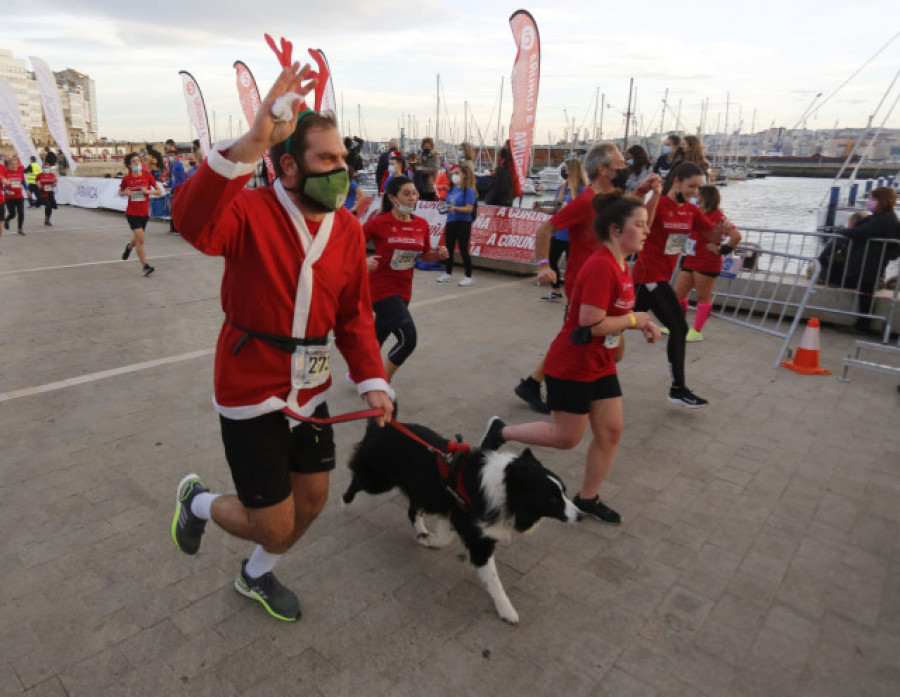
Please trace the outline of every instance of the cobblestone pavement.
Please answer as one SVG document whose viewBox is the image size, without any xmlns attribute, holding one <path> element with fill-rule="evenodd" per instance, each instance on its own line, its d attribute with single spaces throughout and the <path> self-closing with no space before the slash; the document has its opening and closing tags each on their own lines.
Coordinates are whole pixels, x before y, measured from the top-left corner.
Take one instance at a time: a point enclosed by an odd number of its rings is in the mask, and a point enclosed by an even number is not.
<svg viewBox="0 0 900 697">
<path fill-rule="evenodd" d="M 0 248 L 0 695 L 318 696 L 518 695 L 892 697 L 900 693 L 900 439 L 896 381 L 855 370 L 849 383 L 773 370 L 779 340 L 714 319 L 688 351 L 688 383 L 712 405 L 694 412 L 667 405 L 665 349 L 630 338 L 620 374 L 625 396 L 625 435 L 603 495 L 625 518 L 620 528 L 589 521 L 570 527 L 549 520 L 535 533 L 498 548 L 498 571 L 522 620 L 518 627 L 502 624 L 458 544 L 433 552 L 415 544 L 400 495 L 361 496 L 344 511 L 338 499 L 349 479 L 345 461 L 364 425 L 337 425 L 338 465 L 324 514 L 278 567 L 279 577 L 299 594 L 305 612 L 299 624 L 281 624 L 232 588 L 233 579 L 250 547 L 210 526 L 196 558 L 177 553 L 169 536 L 175 486 L 184 473 L 196 470 L 215 491 L 232 490 L 210 401 L 213 347 L 221 319 L 218 297 L 222 260 L 202 257 L 158 222 L 151 223 L 146 247 L 157 272 L 145 279 L 136 260 L 119 261 L 128 232 L 122 215 L 63 208 L 49 229 L 29 210 L 25 237 L 3 234 Z M 418 350 L 395 378 L 403 417 L 476 443 L 492 413 L 516 423 L 536 416 L 511 393 L 518 379 L 532 369 L 560 325 L 563 305 L 544 302 L 530 280 L 481 271 L 470 288 L 434 283 L 435 273 L 417 272 L 412 309 L 420 334 Z M 538 456 L 575 490 L 580 480 L 586 443 L 569 452 L 538 449 Z M 836 372 L 856 337 L 823 328 L 822 363 Z M 357 409 L 361 403 L 341 377 L 329 402 L 334 413 Z"/>
</svg>

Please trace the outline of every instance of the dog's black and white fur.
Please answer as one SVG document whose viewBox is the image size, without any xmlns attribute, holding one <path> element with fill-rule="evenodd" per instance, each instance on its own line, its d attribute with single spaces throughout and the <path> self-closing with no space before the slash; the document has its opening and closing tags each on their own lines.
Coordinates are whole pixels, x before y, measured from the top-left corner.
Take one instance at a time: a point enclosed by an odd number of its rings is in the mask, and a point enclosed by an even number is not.
<svg viewBox="0 0 900 697">
<path fill-rule="evenodd" d="M 513 532 L 529 532 L 544 518 L 553 518 L 571 524 L 582 517 L 577 508 L 565 495 L 565 488 L 560 478 L 543 466 L 527 448 L 522 454 L 474 450 L 459 455 L 460 481 L 470 503 L 464 506 L 459 505 L 442 480 L 437 456 L 390 425 L 380 428 L 371 421 L 363 439 L 356 447 L 349 464 L 353 478 L 342 499 L 348 505 L 360 491 L 378 495 L 399 486 L 409 501 L 408 516 L 415 529 L 418 543 L 431 548 L 443 547 L 452 541 L 451 525 L 468 550 L 471 561 L 494 602 L 500 618 L 512 624 L 518 623 L 518 615 L 505 592 L 498 575 L 493 557 L 496 541 L 510 541 Z M 446 453 L 449 441 L 426 427 L 415 424 L 403 424 L 426 442 Z M 438 516 L 435 531 L 429 531 L 425 525 L 425 514 Z"/>
</svg>

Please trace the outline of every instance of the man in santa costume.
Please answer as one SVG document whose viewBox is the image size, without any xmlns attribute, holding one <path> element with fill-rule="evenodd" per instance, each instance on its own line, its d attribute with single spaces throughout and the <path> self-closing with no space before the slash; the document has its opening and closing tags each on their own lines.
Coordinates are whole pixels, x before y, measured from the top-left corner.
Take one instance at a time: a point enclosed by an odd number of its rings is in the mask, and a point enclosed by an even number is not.
<svg viewBox="0 0 900 697">
<path fill-rule="evenodd" d="M 203 253 L 225 257 L 221 294 L 225 318 L 218 339 L 215 362 L 215 407 L 219 413 L 224 447 L 237 495 L 212 495 L 194 473 L 180 481 L 171 532 L 178 549 L 195 555 L 208 519 L 232 535 L 257 543 L 235 579 L 237 591 L 260 602 L 272 616 L 290 622 L 301 616 L 298 597 L 275 578 L 273 570 L 278 560 L 297 542 L 324 506 L 335 458 L 331 425 L 290 419 L 286 411 L 302 417 L 327 418 L 326 393 L 331 384 L 328 353 L 333 342 L 344 356 L 359 392 L 373 409 L 384 410 L 378 424 L 388 423 L 393 412 L 374 328 L 362 229 L 358 219 L 341 206 L 349 186 L 344 146 L 333 119 L 301 108 L 303 98 L 314 86 L 309 67 L 294 63 L 284 69 L 266 97 L 249 132 L 233 143 L 218 144 L 190 180 L 179 188 L 172 206 L 173 220 L 184 238 Z M 244 188 L 265 151 L 269 150 L 278 178 L 272 187 Z"/>
</svg>

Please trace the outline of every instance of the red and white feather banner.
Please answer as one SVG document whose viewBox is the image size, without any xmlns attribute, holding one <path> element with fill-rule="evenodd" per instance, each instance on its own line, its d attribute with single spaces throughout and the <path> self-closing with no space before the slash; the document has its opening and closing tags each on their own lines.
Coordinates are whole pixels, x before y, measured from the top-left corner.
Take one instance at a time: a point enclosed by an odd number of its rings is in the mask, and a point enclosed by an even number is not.
<svg viewBox="0 0 900 697">
<path fill-rule="evenodd" d="M 196 81 L 188 71 L 178 71 L 182 79 L 184 92 L 189 118 L 197 133 L 204 156 L 210 152 L 211 144 L 208 116 L 200 89 Z"/>
<path fill-rule="evenodd" d="M 508 19 L 518 49 L 513 68 L 511 78 L 513 97 L 513 108 L 509 131 L 510 147 L 515 166 L 514 177 L 515 196 L 522 196 L 522 186 L 528 176 L 533 138 L 540 77 L 540 40 L 535 20 L 530 13 L 524 10 L 518 10 Z"/>
<path fill-rule="evenodd" d="M 233 66 L 236 71 L 236 81 L 239 98 L 243 112 L 249 128 L 254 122 L 261 103 L 261 99 L 255 79 L 247 66 L 241 61 L 236 61 Z M 275 172 L 269 153 L 264 153 L 263 158 L 269 178 L 269 182 L 273 182 L 275 178 Z"/>
</svg>

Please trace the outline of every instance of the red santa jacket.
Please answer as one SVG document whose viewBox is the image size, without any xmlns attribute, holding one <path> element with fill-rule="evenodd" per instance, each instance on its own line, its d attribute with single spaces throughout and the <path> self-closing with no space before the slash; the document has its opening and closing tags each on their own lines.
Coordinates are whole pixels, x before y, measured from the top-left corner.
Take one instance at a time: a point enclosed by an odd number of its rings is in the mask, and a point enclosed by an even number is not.
<svg viewBox="0 0 900 697">
<path fill-rule="evenodd" d="M 324 400 L 332 379 L 314 388 L 295 388 L 291 381 L 293 356 L 255 337 L 245 341 L 235 353 L 247 329 L 260 333 L 299 338 L 323 337 L 333 331 L 337 347 L 346 360 L 361 395 L 374 390 L 388 390 L 374 328 L 362 230 L 358 219 L 343 208 L 325 217 L 315 235 L 311 235 L 300 213 L 277 180 L 275 187 L 248 190 L 244 187 L 256 164 L 232 163 L 215 149 L 187 182 L 178 188 L 172 207 L 173 220 L 182 237 L 205 254 L 225 257 L 225 265 L 221 289 L 222 308 L 226 316 L 219 335 L 215 361 L 215 405 L 220 414 L 233 419 L 247 419 L 288 407 L 306 417 Z"/>
</svg>

